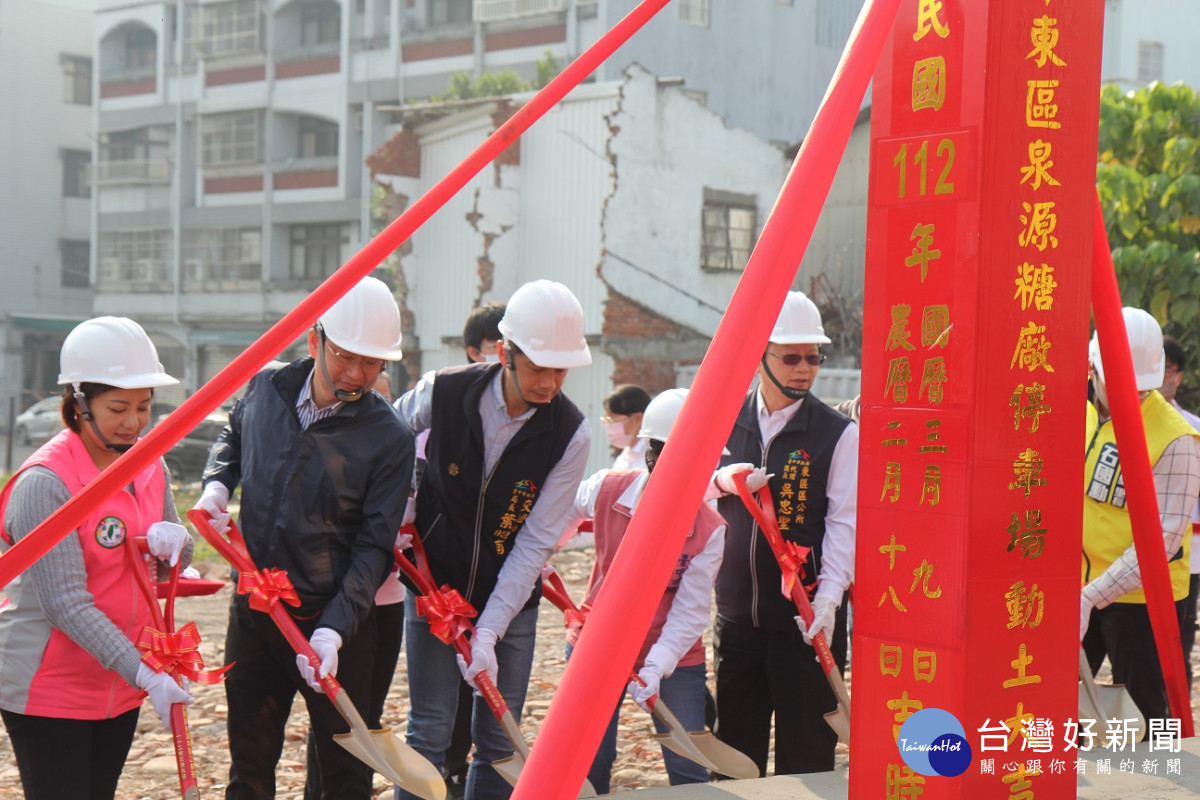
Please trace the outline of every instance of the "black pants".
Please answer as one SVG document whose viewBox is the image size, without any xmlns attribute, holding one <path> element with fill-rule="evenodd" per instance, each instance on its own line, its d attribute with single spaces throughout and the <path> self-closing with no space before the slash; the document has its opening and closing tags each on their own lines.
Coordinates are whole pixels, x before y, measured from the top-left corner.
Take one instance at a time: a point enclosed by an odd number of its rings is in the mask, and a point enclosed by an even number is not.
<svg viewBox="0 0 1200 800">
<path fill-rule="evenodd" d="M 1189 593 L 1182 612 L 1180 627 L 1183 654 L 1190 696 L 1193 677 L 1191 655 L 1195 642 L 1197 623 L 1197 604 L 1200 599 L 1200 574 L 1192 573 L 1189 579 Z"/>
<path fill-rule="evenodd" d="M 112 800 L 133 739 L 140 708 L 135 708 L 114 718 L 103 720 L 75 720 L 25 715 L 1 710 L 0 715 L 7 730 L 16 759 L 25 800 L 59 800 L 66 797 L 75 800 Z"/>
<path fill-rule="evenodd" d="M 798 774 L 833 770 L 837 736 L 822 716 L 836 708 L 838 704 L 811 646 L 804 643 L 799 629 L 769 630 L 733 623 L 718 617 L 714 629 L 717 722 L 714 732 L 718 738 L 749 756 L 757 764 L 761 777 L 766 775 L 772 717 L 775 729 L 775 774 Z M 847 642 L 845 603 L 837 612 L 831 649 L 840 669 L 844 670 Z"/>
<path fill-rule="evenodd" d="M 365 719 L 369 728 L 373 730 L 382 728 L 382 717 L 385 701 L 393 679 L 401 648 L 404 624 L 404 603 L 399 603 L 375 606 L 374 616 L 376 631 L 376 653 L 373 663 L 369 714 Z M 306 743 L 306 771 L 305 800 L 318 800 L 321 794 L 322 778 L 313 731 L 309 730 Z"/>
<path fill-rule="evenodd" d="M 350 730 L 328 697 L 313 692 L 301 677 L 295 663 L 296 655 L 267 615 L 250 609 L 245 596 L 236 596 L 232 603 L 226 642 L 226 663 L 237 662 L 227 674 L 225 682 L 228 710 L 228 730 L 231 764 L 226 800 L 268 800 L 275 797 L 275 770 L 283 748 L 285 728 L 296 691 L 300 692 L 306 703 L 322 775 L 321 800 L 365 800 L 371 797 L 373 770 L 332 740 L 332 735 Z M 373 613 L 339 652 L 338 681 L 363 718 L 370 716 L 368 706 L 375 649 L 376 629 Z M 310 637 L 316 621 L 299 622 L 304 637 Z"/>
<path fill-rule="evenodd" d="M 1124 684 L 1131 697 L 1146 720 L 1171 718 L 1168 698 L 1146 605 L 1135 603 L 1114 603 L 1104 608 L 1093 610 L 1083 645 L 1093 675 L 1097 672 L 1105 656 L 1110 660 L 1114 684 Z M 1176 613 L 1182 617 L 1186 600 L 1176 601 Z"/>
</svg>

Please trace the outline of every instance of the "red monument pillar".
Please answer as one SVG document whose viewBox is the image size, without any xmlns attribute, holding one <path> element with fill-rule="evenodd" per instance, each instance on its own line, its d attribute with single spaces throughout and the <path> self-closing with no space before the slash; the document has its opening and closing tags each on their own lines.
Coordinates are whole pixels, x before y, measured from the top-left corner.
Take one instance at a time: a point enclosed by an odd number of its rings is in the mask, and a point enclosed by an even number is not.
<svg viewBox="0 0 1200 800">
<path fill-rule="evenodd" d="M 874 79 L 864 338 L 859 507 L 854 623 L 850 794 L 852 798 L 1064 798 L 1075 794 L 1079 603 L 1084 415 L 1103 0 L 905 0 Z"/>
</svg>

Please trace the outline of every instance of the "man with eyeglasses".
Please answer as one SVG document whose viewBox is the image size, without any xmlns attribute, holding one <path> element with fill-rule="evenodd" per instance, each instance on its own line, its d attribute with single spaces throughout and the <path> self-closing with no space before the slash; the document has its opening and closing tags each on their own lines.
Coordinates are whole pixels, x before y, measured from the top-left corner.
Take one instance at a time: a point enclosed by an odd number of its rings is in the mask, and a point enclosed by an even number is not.
<svg viewBox="0 0 1200 800">
<path fill-rule="evenodd" d="M 395 405 L 414 432 L 430 431 L 426 447 L 427 464 L 417 496 L 416 526 L 436 585 L 455 588 L 477 611 L 469 665 L 448 646 L 435 637 L 412 603 L 407 604 L 405 639 L 411 705 L 407 743 L 440 768 L 451 739 L 460 676 L 475 686 L 475 676 L 486 669 L 518 722 L 528 687 L 534 652 L 541 569 L 551 555 L 586 467 L 591 433 L 582 412 L 560 391 L 568 369 L 591 364 L 580 303 L 564 284 L 538 279 L 519 288 L 506 304 L 497 347 L 500 363 L 473 364 L 429 373 Z M 475 748 L 467 783 L 466 800 L 508 798 L 512 789 L 490 765 L 513 754 L 512 746 L 480 695 L 473 701 Z M 415 797 L 397 788 L 398 800 Z"/>
<path fill-rule="evenodd" d="M 364 278 L 323 315 L 307 335 L 309 357 L 264 369 L 252 379 L 211 451 L 204 474 L 204 490 L 196 507 L 210 514 L 218 531 L 227 530 L 229 494 L 241 484 L 240 527 L 256 568 L 285 570 L 300 601 L 299 607 L 288 609 L 318 654 L 320 676 L 335 675 L 349 698 L 367 716 L 376 646 L 374 599 L 393 562 L 392 548 L 401 525 L 413 469 L 413 437 L 385 399 L 371 390 L 386 361 L 402 358 L 400 314 L 391 292 L 379 279 Z M 317 672 L 305 657 L 296 655 L 266 614 L 251 610 L 247 595 L 233 595 L 225 648 L 226 663 L 236 663 L 225 679 L 231 764 L 226 800 L 274 798 L 275 773 L 294 696 L 299 690 L 307 705 L 321 777 L 318 797 L 364 800 L 372 795 L 372 770 L 331 739 L 346 726 L 332 703 L 322 696 Z"/>
<path fill-rule="evenodd" d="M 844 669 L 847 641 L 844 601 L 853 579 L 855 543 L 858 431 L 852 420 L 828 406 L 810 392 L 824 358 L 819 345 L 828 343 L 817 306 L 800 291 L 788 293 L 757 370 L 758 384 L 747 396 L 727 442 L 728 453 L 713 482 L 722 495 L 717 508 L 728 524 L 723 560 L 716 581 L 717 617 L 714 630 L 717 720 L 716 736 L 751 757 L 765 777 L 772 718 L 775 726 L 775 775 L 833 770 L 837 737 L 822 717 L 837 706 L 810 641 L 819 630 L 829 642 L 839 666 Z M 791 599 L 781 594 L 781 570 L 770 548 L 736 493 L 731 476 L 752 469 L 747 482 L 753 490 L 766 476 L 784 539 L 809 549 L 801 577 L 811 599 L 815 618 L 811 626 L 803 624 Z"/>
</svg>

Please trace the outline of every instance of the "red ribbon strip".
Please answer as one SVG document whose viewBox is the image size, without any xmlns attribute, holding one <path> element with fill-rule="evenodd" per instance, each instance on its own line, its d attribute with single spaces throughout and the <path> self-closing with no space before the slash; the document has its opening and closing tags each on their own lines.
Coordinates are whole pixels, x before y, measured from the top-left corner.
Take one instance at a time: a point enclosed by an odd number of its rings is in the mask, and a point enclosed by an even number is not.
<svg viewBox="0 0 1200 800">
<path fill-rule="evenodd" d="M 790 598 L 793 586 L 799 580 L 803 587 L 804 565 L 811 548 L 796 543 L 788 540 L 782 540 L 781 545 L 775 553 L 781 569 L 781 579 L 783 595 Z"/>
<path fill-rule="evenodd" d="M 476 616 L 477 612 L 471 604 L 463 598 L 459 592 L 448 585 L 443 585 L 440 589 L 425 595 L 418 595 L 416 609 L 418 614 L 426 618 L 429 624 L 431 633 L 444 643 L 450 644 L 461 635 L 472 630 L 470 619 Z"/>
<path fill-rule="evenodd" d="M 300 601 L 285 570 L 270 568 L 253 572 L 239 572 L 237 594 L 249 594 L 249 603 L 252 609 L 269 614 L 280 600 L 294 607 L 300 606 Z"/>
<path fill-rule="evenodd" d="M 224 674 L 232 665 L 206 671 L 198 647 L 201 638 L 194 622 L 190 622 L 182 630 L 174 632 L 159 631 L 149 626 L 144 627 L 136 643 L 137 648 L 143 652 L 142 661 L 157 672 L 164 672 L 185 677 L 194 682 L 211 685 L 221 682 Z"/>
</svg>

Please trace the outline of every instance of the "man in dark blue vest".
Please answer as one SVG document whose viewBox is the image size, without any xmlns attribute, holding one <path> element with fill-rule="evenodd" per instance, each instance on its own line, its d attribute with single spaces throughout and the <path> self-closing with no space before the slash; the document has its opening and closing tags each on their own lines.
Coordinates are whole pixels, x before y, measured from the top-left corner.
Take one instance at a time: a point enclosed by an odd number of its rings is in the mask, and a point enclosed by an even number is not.
<svg viewBox="0 0 1200 800">
<path fill-rule="evenodd" d="M 586 467 L 591 433 L 582 413 L 560 392 L 568 369 L 591 364 L 581 306 L 569 289 L 558 283 L 540 279 L 522 286 L 511 297 L 499 326 L 503 339 L 497 346 L 500 363 L 473 364 L 429 373 L 397 402 L 397 408 L 416 434 L 428 429 L 427 464 L 417 498 L 417 526 L 436 584 L 453 586 L 478 612 L 469 666 L 459 659 L 462 677 L 474 685 L 475 676 L 486 669 L 518 721 L 528 686 L 534 651 L 541 568 L 552 553 Z M 451 739 L 459 680 L 454 651 L 431 634 L 428 623 L 416 614 L 416 603 L 407 603 L 405 640 L 411 704 L 407 742 L 440 768 Z M 467 783 L 466 800 L 507 798 L 512 790 L 490 764 L 512 755 L 512 747 L 480 696 L 474 702 L 475 751 Z M 397 789 L 397 798 L 413 797 Z"/>
<path fill-rule="evenodd" d="M 714 633 L 717 721 L 715 733 L 722 740 L 751 757 L 765 776 L 772 716 L 775 723 L 775 774 L 803 773 L 832 770 L 837 737 L 822 717 L 838 705 L 809 642 L 818 630 L 824 633 L 840 666 L 844 668 L 847 640 L 844 598 L 853 578 L 858 452 L 858 426 L 809 392 L 823 359 L 818 346 L 828 343 L 817 307 L 801 292 L 791 292 L 787 297 L 758 368 L 759 385 L 747 395 L 727 443 L 728 452 L 714 482 L 723 494 L 717 508 L 729 524 L 723 559 L 716 581 L 717 615 Z M 783 538 L 810 548 L 802 579 L 810 595 L 815 617 L 811 627 L 803 624 L 791 599 L 781 594 L 781 570 L 767 542 L 734 492 L 730 473 L 755 467 L 765 468 Z"/>
</svg>

